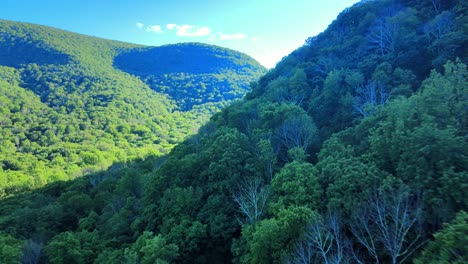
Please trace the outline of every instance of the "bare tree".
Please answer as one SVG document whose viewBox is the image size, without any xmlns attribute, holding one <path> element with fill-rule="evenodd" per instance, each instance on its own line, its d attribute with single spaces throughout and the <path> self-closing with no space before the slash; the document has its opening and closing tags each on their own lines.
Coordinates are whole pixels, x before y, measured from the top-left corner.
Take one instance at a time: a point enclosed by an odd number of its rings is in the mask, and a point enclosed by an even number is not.
<svg viewBox="0 0 468 264">
<path fill-rule="evenodd" d="M 299 240 L 301 241 L 297 241 L 293 249 L 291 256 L 289 256 L 286 262 L 288 263 L 301 264 L 307 264 L 314 263 L 316 258 L 315 253 L 316 253 L 313 249 L 310 242 L 306 240 Z"/>
<path fill-rule="evenodd" d="M 280 142 L 282 146 L 288 150 L 294 148 L 302 148 L 305 153 L 307 148 L 314 142 L 317 130 L 317 129 L 312 119 L 308 116 L 304 114 L 304 115 L 295 116 L 287 118 L 283 123 L 276 131 L 276 135 Z M 286 159 L 288 157 L 282 157 Z"/>
<path fill-rule="evenodd" d="M 273 89 L 271 93 L 272 94 L 272 98 L 275 102 L 282 103 L 287 103 L 298 106 L 301 106 L 305 98 L 304 93 L 299 93 L 292 91 L 285 80 L 285 79 L 280 80 L 284 82 L 282 86 L 278 86 Z"/>
<path fill-rule="evenodd" d="M 322 262 L 326 264 L 331 264 L 348 263 L 350 259 L 348 255 L 349 243 L 343 232 L 343 226 L 339 217 L 335 214 L 330 214 L 324 219 L 316 220 L 310 224 L 306 232 L 304 239 L 296 243 L 291 257 L 290 258 L 290 262 L 295 263 L 311 263 Z"/>
<path fill-rule="evenodd" d="M 238 206 L 238 210 L 246 217 L 249 223 L 255 223 L 259 220 L 263 213 L 266 208 L 266 204 L 269 194 L 268 188 L 262 187 L 260 179 L 256 178 L 254 179 L 250 179 L 243 182 L 238 186 L 237 190 L 233 193 L 232 197 Z M 241 224 L 244 224 L 244 221 L 238 219 Z"/>
<path fill-rule="evenodd" d="M 374 231 L 373 227 L 374 221 L 370 216 L 371 214 L 368 208 L 363 208 L 353 215 L 353 221 L 350 226 L 351 231 L 356 238 L 357 238 L 358 242 L 364 246 L 368 253 L 375 261 L 375 263 L 381 263 L 378 256 L 377 245 L 378 242 L 374 236 Z"/>
<path fill-rule="evenodd" d="M 35 264 L 39 263 L 40 258 L 43 245 L 43 243 L 41 242 L 35 242 L 34 240 L 30 239 L 25 242 L 25 243 L 22 249 L 20 263 L 23 264 Z"/>
<path fill-rule="evenodd" d="M 453 29 L 455 21 L 455 15 L 453 12 L 449 11 L 444 11 L 426 24 L 424 27 L 424 31 L 425 33 L 429 38 L 437 40 L 442 38 L 444 35 L 453 31 Z"/>
<path fill-rule="evenodd" d="M 381 82 L 377 82 L 370 81 L 366 85 L 360 86 L 356 89 L 357 95 L 353 99 L 353 106 L 356 111 L 364 117 L 370 116 L 375 113 L 376 107 L 380 105 L 384 105 L 387 101 L 389 96 L 384 86 Z"/>
<path fill-rule="evenodd" d="M 389 193 L 388 197 L 378 197 L 373 201 L 372 205 L 376 219 L 376 223 L 379 231 L 377 235 L 392 258 L 392 263 L 398 263 L 398 258 L 403 257 L 402 263 L 412 252 L 419 240 L 422 234 L 417 232 L 414 237 L 412 237 L 410 241 L 406 241 L 411 238 L 408 236 L 409 232 L 420 218 L 421 213 L 421 209 L 412 205 L 409 194 L 400 189 L 399 190 L 391 189 Z"/>
<path fill-rule="evenodd" d="M 389 18 L 380 18 L 376 23 L 371 29 L 368 36 L 368 41 L 369 49 L 373 50 L 377 50 L 382 56 L 391 53 L 395 50 L 395 35 L 398 30 L 399 26 L 396 22 L 390 22 Z"/>
<path fill-rule="evenodd" d="M 392 264 L 402 263 L 420 246 L 425 242 L 421 242 L 421 230 L 416 227 L 421 215 L 421 210 L 420 206 L 403 187 L 396 188 L 391 187 L 369 199 L 369 209 L 365 209 L 360 211 L 361 216 L 355 217 L 355 222 L 352 226 L 352 231 L 358 240 L 367 250 L 370 255 L 379 263 L 377 242 L 382 246 L 391 258 Z M 410 237 L 410 231 L 414 232 Z"/>
</svg>

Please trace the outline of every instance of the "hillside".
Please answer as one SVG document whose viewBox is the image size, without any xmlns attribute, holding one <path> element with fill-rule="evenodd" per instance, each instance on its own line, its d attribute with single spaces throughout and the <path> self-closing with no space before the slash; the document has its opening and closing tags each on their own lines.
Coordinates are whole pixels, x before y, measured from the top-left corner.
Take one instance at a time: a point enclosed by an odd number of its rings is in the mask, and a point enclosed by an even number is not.
<svg viewBox="0 0 468 264">
<path fill-rule="evenodd" d="M 361 2 L 343 11 L 323 33 L 311 38 L 256 82 L 245 97 L 217 113 L 193 135 L 176 146 L 167 156 L 114 165 L 111 169 L 67 182 L 57 182 L 35 191 L 4 199 L 0 203 L 0 243 L 4 248 L 3 258 L 41 261 L 51 263 L 416 263 L 467 263 L 468 189 L 468 85 L 466 24 L 468 12 L 467 1 L 379 0 Z"/>
<path fill-rule="evenodd" d="M 232 50 L 197 43 L 173 45 L 161 47 L 147 47 L 90 37 L 47 27 L 0 20 L 0 120 L 1 125 L 0 150 L 0 197 L 23 190 L 39 187 L 54 181 L 71 179 L 93 171 L 105 169 L 115 162 L 123 162 L 152 155 L 159 156 L 168 152 L 175 144 L 194 132 L 212 114 L 233 101 L 240 98 L 250 89 L 249 85 L 264 72 L 264 68 L 248 56 Z M 214 63 L 208 65 L 199 64 L 203 59 Z"/>
<path fill-rule="evenodd" d="M 140 77 L 155 91 L 169 95 L 171 99 L 175 100 L 178 107 L 183 111 L 191 110 L 195 106 L 202 106 L 209 103 L 217 105 L 242 97 L 250 88 L 250 82 L 256 81 L 263 71 L 261 66 L 256 61 L 244 54 L 227 49 L 200 43 L 183 43 L 183 44 L 160 46 L 162 47 L 135 49 L 122 53 L 115 58 L 114 65 L 121 70 Z"/>
</svg>

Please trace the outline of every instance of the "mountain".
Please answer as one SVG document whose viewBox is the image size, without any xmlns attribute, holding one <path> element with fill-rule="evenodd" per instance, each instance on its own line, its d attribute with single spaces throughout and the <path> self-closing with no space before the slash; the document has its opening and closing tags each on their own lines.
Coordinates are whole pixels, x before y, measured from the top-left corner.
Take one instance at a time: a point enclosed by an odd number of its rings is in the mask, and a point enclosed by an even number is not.
<svg viewBox="0 0 468 264">
<path fill-rule="evenodd" d="M 185 44 L 169 45 L 153 48 L 134 49 L 116 56 L 114 64 L 118 69 L 140 77 L 155 91 L 169 95 L 171 99 L 175 100 L 178 107 L 183 111 L 191 110 L 194 106 L 203 105 L 209 103 L 218 104 L 222 102 L 228 102 L 241 97 L 249 90 L 249 83 L 257 80 L 263 68 L 254 60 L 246 55 L 223 48 L 216 47 L 200 43 L 183 43 Z"/>
<path fill-rule="evenodd" d="M 3 247 L 3 259 L 57 263 L 401 263 L 467 263 L 466 245 L 468 166 L 467 46 L 466 23 L 468 7 L 465 1 L 379 0 L 362 1 L 343 11 L 323 33 L 310 39 L 257 81 L 246 96 L 217 113 L 194 134 L 172 149 L 167 156 L 117 164 L 112 167 L 69 182 L 55 182 L 33 192 L 22 194 L 0 200 L 0 243 Z"/>
<path fill-rule="evenodd" d="M 160 47 L 148 47 L 96 38 L 38 25 L 0 20 L 0 120 L 1 126 L 0 149 L 0 196 L 42 186 L 53 181 L 71 179 L 95 170 L 105 169 L 115 162 L 122 162 L 151 155 L 159 156 L 166 153 L 178 142 L 193 132 L 215 112 L 243 96 L 250 88 L 250 84 L 266 71 L 259 63 L 246 55 L 229 49 L 197 43 L 179 44 Z"/>
</svg>

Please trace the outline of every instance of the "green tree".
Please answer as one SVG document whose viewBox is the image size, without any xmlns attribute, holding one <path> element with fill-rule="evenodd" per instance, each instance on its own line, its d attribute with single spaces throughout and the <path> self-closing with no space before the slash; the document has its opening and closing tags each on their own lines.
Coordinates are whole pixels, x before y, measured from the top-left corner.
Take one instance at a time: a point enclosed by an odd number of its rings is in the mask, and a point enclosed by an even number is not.
<svg viewBox="0 0 468 264">
<path fill-rule="evenodd" d="M 0 259 L 1 259 L 3 263 L 10 264 L 19 263 L 20 260 L 22 243 L 21 241 L 7 234 L 1 233 L 0 234 Z"/>
<path fill-rule="evenodd" d="M 468 252 L 468 214 L 461 210 L 456 216 L 454 220 L 449 223 L 445 223 L 441 230 L 434 234 L 434 240 L 425 246 L 420 256 L 415 259 L 416 264 L 430 263 L 449 264 L 447 263 L 459 264 L 468 262 L 468 258 L 466 252 Z"/>
<path fill-rule="evenodd" d="M 157 264 L 172 263 L 178 255 L 179 248 L 174 244 L 170 244 L 160 235 L 154 236 L 152 232 L 145 231 L 137 240 L 130 249 L 125 250 L 125 255 L 128 259 L 136 256 L 136 263 L 148 264 L 157 263 Z"/>
<path fill-rule="evenodd" d="M 85 258 L 82 250 L 80 241 L 76 238 L 72 232 L 66 232 L 58 235 L 45 247 L 45 251 L 49 259 L 50 263 L 85 263 Z"/>
<path fill-rule="evenodd" d="M 315 210 L 319 209 L 323 192 L 318 181 L 318 170 L 312 165 L 303 161 L 294 161 L 287 164 L 282 168 L 280 172 L 276 174 L 271 183 L 272 196 L 270 206 L 272 212 L 277 212 L 290 206 L 303 206 Z"/>
</svg>

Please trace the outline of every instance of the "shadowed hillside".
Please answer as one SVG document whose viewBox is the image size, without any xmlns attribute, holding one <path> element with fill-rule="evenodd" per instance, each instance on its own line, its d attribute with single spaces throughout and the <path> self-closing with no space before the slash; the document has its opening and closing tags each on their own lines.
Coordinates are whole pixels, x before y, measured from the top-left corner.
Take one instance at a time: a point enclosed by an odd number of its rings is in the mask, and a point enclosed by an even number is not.
<svg viewBox="0 0 468 264">
<path fill-rule="evenodd" d="M 199 43 L 183 43 L 185 44 L 168 45 L 159 47 L 135 49 L 121 54 L 115 58 L 114 65 L 121 70 L 140 77 L 154 90 L 170 96 L 182 111 L 189 111 L 195 106 L 201 107 L 205 104 L 216 104 L 240 98 L 250 89 L 250 82 L 256 81 L 264 71 L 263 67 L 257 62 L 248 56 L 231 50 Z"/>
</svg>

